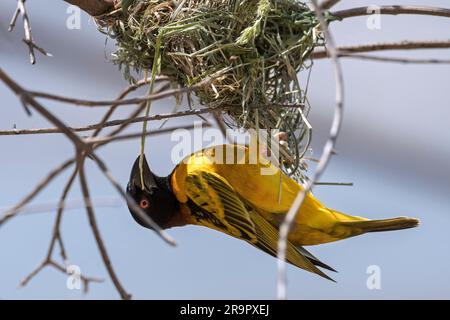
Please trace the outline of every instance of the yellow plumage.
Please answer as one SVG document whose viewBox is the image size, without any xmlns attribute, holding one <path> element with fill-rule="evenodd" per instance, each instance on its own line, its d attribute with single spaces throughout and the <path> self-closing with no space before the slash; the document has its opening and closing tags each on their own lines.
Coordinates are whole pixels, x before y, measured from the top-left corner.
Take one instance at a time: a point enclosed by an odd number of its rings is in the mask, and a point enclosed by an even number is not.
<svg viewBox="0 0 450 320">
<path fill-rule="evenodd" d="M 251 159 L 247 146 L 233 145 L 221 145 L 196 152 L 185 159 L 174 171 L 171 178 L 172 189 L 179 202 L 193 204 L 191 223 L 215 229 L 244 240 L 272 255 L 276 255 L 278 228 L 302 186 L 269 163 L 249 163 Z M 370 220 L 341 213 L 326 207 L 310 193 L 308 193 L 298 213 L 289 235 L 287 258 L 289 262 L 299 267 L 319 274 L 326 277 L 315 265 L 327 267 L 300 246 L 322 244 L 358 235 L 366 232 L 402 229 L 417 226 L 418 220 L 410 218 L 398 218 L 383 220 Z M 195 208 L 202 212 L 199 216 Z M 270 170 L 269 174 L 261 174 Z"/>
</svg>

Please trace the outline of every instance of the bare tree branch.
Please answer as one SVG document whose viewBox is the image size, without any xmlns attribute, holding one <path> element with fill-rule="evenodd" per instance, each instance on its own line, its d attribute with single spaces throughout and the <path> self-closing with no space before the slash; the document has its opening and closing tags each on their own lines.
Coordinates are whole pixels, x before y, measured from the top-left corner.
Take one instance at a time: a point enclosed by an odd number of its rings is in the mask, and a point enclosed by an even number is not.
<svg viewBox="0 0 450 320">
<path fill-rule="evenodd" d="M 56 244 L 59 244 L 61 257 L 66 267 L 68 266 L 68 259 L 65 247 L 62 239 L 60 227 L 62 219 L 63 212 L 65 207 L 65 201 L 69 192 L 78 173 L 78 169 L 76 168 L 70 177 L 64 188 L 63 192 L 60 199 L 60 203 L 58 207 L 58 211 L 55 220 L 52 235 L 45 259 L 43 261 L 40 265 L 26 276 L 21 282 L 19 286 L 24 287 L 47 266 L 53 266 L 58 270 L 62 272 L 67 273 L 67 269 L 61 266 L 54 261 L 52 257 Z M 84 293 L 87 293 L 89 289 L 89 282 L 103 282 L 103 279 L 87 277 L 80 275 L 80 279 L 83 283 Z"/>
<path fill-rule="evenodd" d="M 122 119 L 114 120 L 92 124 L 80 127 L 67 127 L 74 132 L 83 132 L 102 129 L 109 127 L 121 126 L 125 124 L 140 123 L 146 121 L 155 121 L 190 116 L 196 116 L 204 114 L 213 113 L 217 111 L 215 108 L 204 108 L 202 109 L 194 109 L 172 113 L 153 115 L 148 117 L 144 116 L 137 117 L 136 115 L 127 117 L 126 119 Z M 0 136 L 30 135 L 49 134 L 53 134 L 64 133 L 60 128 L 40 128 L 38 129 L 22 129 L 0 130 Z M 289 107 L 300 107 L 298 106 L 291 106 L 271 105 L 267 107 L 269 108 L 273 106 L 276 108 L 281 107 L 291 108 Z M 164 133 L 166 132 L 158 130 L 153 133 L 149 135 Z"/>
<path fill-rule="evenodd" d="M 30 24 L 28 15 L 24 4 L 25 0 L 18 0 L 18 9 L 21 14 L 23 18 L 23 22 L 24 28 L 25 37 L 24 42 L 28 45 L 30 58 L 30 62 L 31 64 L 35 64 L 36 60 L 34 50 L 33 40 L 31 30 L 31 26 Z M 15 17 L 16 13 L 14 13 Z"/>
<path fill-rule="evenodd" d="M 401 63 L 405 64 L 450 64 L 450 59 L 424 59 L 404 58 L 390 57 L 370 55 L 360 54 L 349 54 L 339 53 L 339 57 L 344 58 L 351 58 L 356 59 L 383 62 Z"/>
<path fill-rule="evenodd" d="M 79 275 L 80 279 L 83 283 L 83 288 L 84 286 L 83 292 L 86 293 L 89 291 L 89 284 L 94 282 L 95 283 L 100 283 L 104 282 L 104 280 L 100 278 L 92 277 L 87 277 L 83 275 Z M 65 267 L 59 264 L 52 260 L 50 260 L 49 263 L 49 265 L 62 272 L 68 273 Z"/>
<path fill-rule="evenodd" d="M 77 166 L 67 182 L 60 199 L 56 216 L 49 248 L 47 252 L 46 257 L 42 263 L 28 275 L 22 281 L 20 285 L 24 286 L 41 271 L 47 266 L 52 266 L 61 271 L 65 272 L 64 268 L 52 260 L 52 257 L 56 244 L 59 244 L 61 256 L 66 266 L 68 265 L 68 259 L 64 243 L 63 242 L 60 227 L 65 206 L 65 202 L 68 194 L 78 173 L 78 168 Z M 80 279 L 83 283 L 84 293 L 88 292 L 90 282 L 100 282 L 100 279 L 80 276 Z M 129 93 L 135 90 L 146 83 L 146 81 L 141 81 L 134 85 L 129 86 L 119 97 L 119 100 L 125 97 Z M 113 113 L 115 106 L 113 104 L 105 115 L 103 121 L 107 120 L 109 116 Z M 91 140 L 99 140 L 101 139 L 95 136 L 100 132 L 102 128 L 98 128 L 91 136 Z M 115 137 L 111 135 L 110 139 L 114 139 Z"/>
<path fill-rule="evenodd" d="M 123 91 L 116 100 L 119 101 L 123 100 L 127 95 L 141 87 L 149 83 L 148 79 L 144 79 L 140 81 L 139 80 L 136 84 L 129 86 Z M 115 104 L 112 104 L 107 113 L 105 114 L 100 123 L 103 124 L 107 122 L 119 105 L 117 103 L 113 103 Z M 100 127 L 95 130 L 95 131 L 92 136 L 95 137 L 100 133 L 103 128 L 104 127 Z"/>
<path fill-rule="evenodd" d="M 172 89 L 161 92 L 157 92 L 149 95 L 145 97 L 119 100 L 96 101 L 70 98 L 63 96 L 40 92 L 28 91 L 30 95 L 36 98 L 42 98 L 75 105 L 89 107 L 102 107 L 114 105 L 134 105 L 145 102 L 160 100 L 166 98 L 175 96 L 191 92 L 196 91 L 210 84 L 213 79 L 222 74 L 222 72 L 217 72 L 216 75 L 210 76 L 199 82 L 189 87 L 184 87 L 177 89 Z"/>
<path fill-rule="evenodd" d="M 110 181 L 123 197 L 128 198 L 125 193 L 114 179 L 107 169 L 105 164 L 94 154 L 94 149 L 99 146 L 86 143 L 60 120 L 35 100 L 31 94 L 19 85 L 0 69 L 0 80 L 6 84 L 13 92 L 15 92 L 23 103 L 30 106 L 54 125 L 71 140 L 75 147 L 76 157 L 67 162 L 67 167 L 76 161 L 86 208 L 91 227 L 99 249 L 103 261 L 111 279 L 120 295 L 124 299 L 130 299 L 131 297 L 124 289 L 114 270 L 99 231 L 93 209 L 84 171 L 85 156 L 89 156 L 96 160 L 102 170 L 107 176 Z M 162 239 L 171 244 L 175 242 L 148 216 L 139 208 L 135 212 L 149 225 L 151 225 L 156 232 Z M 25 284 L 43 269 L 46 265 L 58 266 L 55 262 L 47 258 L 51 255 L 52 251 L 48 251 L 50 252 L 42 264 L 27 276 L 23 282 Z M 20 208 L 34 197 L 42 189 L 36 189 L 20 203 L 14 209 Z M 111 135 L 119 134 L 133 119 L 128 119 L 125 123 L 121 124 Z M 63 169 L 57 168 L 51 175 L 44 180 L 43 184 L 46 185 Z M 63 257 L 66 256 L 61 237 L 58 236 L 54 238 L 59 241 Z M 2 223 L 13 217 L 12 212 L 8 212 L 2 219 Z M 134 203 L 134 199 L 127 199 L 128 204 L 132 207 L 139 207 Z M 65 197 L 70 187 L 71 182 L 70 180 L 63 195 Z M 136 117 L 141 110 L 141 106 L 131 115 Z M 53 251 L 53 238 L 49 249 Z M 85 278 L 83 282 L 87 285 L 89 281 Z"/>
<path fill-rule="evenodd" d="M 445 17 L 450 17 L 450 9 L 446 8 L 433 7 L 419 6 L 410 6 L 392 5 L 390 6 L 370 6 L 354 8 L 331 12 L 331 15 L 340 19 L 344 19 L 352 17 L 371 15 L 377 13 L 389 15 L 410 14 L 421 15 L 425 15 Z M 373 12 L 376 7 L 377 11 Z"/>
<path fill-rule="evenodd" d="M 147 117 L 143 116 L 139 117 L 129 117 L 125 119 L 121 119 L 108 121 L 103 123 L 93 124 L 81 127 L 67 127 L 74 132 L 82 132 L 105 128 L 110 127 L 121 126 L 125 124 L 140 123 L 146 121 L 153 121 L 183 117 L 203 114 L 210 113 L 216 109 L 212 108 L 204 108 L 202 109 L 196 109 L 171 113 L 164 114 L 154 115 Z M 11 130 L 0 130 L 0 136 L 9 135 L 26 135 L 45 134 L 49 134 L 64 133 L 60 128 L 42 128 L 40 129 L 29 129 L 19 130 L 15 129 Z M 155 134 L 159 134 L 156 131 Z"/>
<path fill-rule="evenodd" d="M 22 15 L 23 21 L 23 25 L 25 38 L 23 39 L 24 43 L 28 46 L 29 50 L 30 62 L 32 64 L 36 64 L 35 49 L 42 53 L 43 55 L 48 56 L 52 56 L 52 55 L 34 43 L 32 34 L 30 20 L 26 9 L 25 2 L 27 0 L 17 0 L 17 7 L 12 17 L 11 21 L 9 25 L 8 31 L 11 32 L 14 30 L 19 15 Z"/>
<path fill-rule="evenodd" d="M 294 220 L 298 213 L 307 193 L 310 192 L 313 186 L 320 178 L 327 166 L 331 158 L 341 128 L 344 108 L 344 83 L 342 70 L 339 59 L 338 52 L 334 39 L 330 32 L 326 21 L 316 0 L 311 0 L 315 13 L 320 22 L 321 27 L 327 40 L 328 48 L 334 66 L 336 86 L 336 104 L 334 112 L 333 120 L 329 136 L 324 148 L 315 172 L 310 180 L 306 184 L 305 188 L 300 191 L 297 195 L 280 227 L 280 233 L 277 252 L 278 262 L 277 291 L 278 299 L 286 299 L 287 295 L 286 258 L 286 254 L 289 231 Z"/>
<path fill-rule="evenodd" d="M 59 264 L 53 260 L 49 259 L 50 260 L 45 260 L 41 263 L 26 276 L 23 278 L 19 284 L 19 287 L 24 287 L 46 267 L 51 266 L 65 274 L 68 274 L 66 267 Z M 83 275 L 79 275 L 80 279 L 83 283 L 84 290 L 83 288 L 84 293 L 87 293 L 91 282 L 100 283 L 104 281 L 103 279 L 92 277 L 87 277 Z"/>
<path fill-rule="evenodd" d="M 98 145 L 104 144 L 116 141 L 122 141 L 132 139 L 137 139 L 142 137 L 142 131 L 137 133 L 133 133 L 121 135 L 93 138 L 85 139 L 86 143 L 92 143 Z M 190 130 L 195 129 L 195 125 L 188 125 L 184 126 L 179 126 L 170 128 L 160 129 L 156 131 L 151 131 L 146 133 L 146 136 L 151 136 L 171 133 L 177 130 Z M 205 128 L 212 126 L 208 123 L 203 123 Z"/>
<path fill-rule="evenodd" d="M 20 14 L 20 9 L 18 5 L 13 15 L 9 25 L 8 31 L 11 32 L 14 30 L 17 20 Z"/>
<path fill-rule="evenodd" d="M 436 41 L 412 41 L 407 40 L 403 41 L 395 42 L 378 43 L 355 45 L 347 46 L 343 46 L 337 47 L 338 53 L 339 55 L 343 54 L 360 53 L 377 51 L 396 50 L 404 50 L 427 49 L 445 49 L 450 48 L 450 40 Z M 330 57 L 330 53 L 326 50 L 321 49 L 313 52 L 311 56 L 312 59 L 321 59 Z"/>
<path fill-rule="evenodd" d="M 115 272 L 108 253 L 100 233 L 97 223 L 94 211 L 92 204 L 89 190 L 88 185 L 86 179 L 84 168 L 84 155 L 79 154 L 77 158 L 77 163 L 79 170 L 79 175 L 81 188 L 84 199 L 89 222 L 99 250 L 105 266 L 111 279 L 113 283 L 120 295 L 123 300 L 127 300 L 131 299 L 131 295 L 124 289 L 118 277 Z"/>
<path fill-rule="evenodd" d="M 47 260 L 50 260 L 52 256 L 56 243 L 59 243 L 61 252 L 61 256 L 64 262 L 68 261 L 67 260 L 67 256 L 64 244 L 63 244 L 60 227 L 65 206 L 65 202 L 68 195 L 78 173 L 78 168 L 75 168 L 72 174 L 68 180 L 64 188 L 60 200 L 60 204 L 56 216 L 49 248 L 47 255 Z"/>
</svg>

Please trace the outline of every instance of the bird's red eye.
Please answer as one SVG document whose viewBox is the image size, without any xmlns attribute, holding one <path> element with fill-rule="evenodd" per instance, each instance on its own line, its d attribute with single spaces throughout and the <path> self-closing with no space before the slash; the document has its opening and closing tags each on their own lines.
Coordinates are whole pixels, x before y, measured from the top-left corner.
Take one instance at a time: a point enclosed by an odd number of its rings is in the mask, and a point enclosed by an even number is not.
<svg viewBox="0 0 450 320">
<path fill-rule="evenodd" d="M 143 209 L 145 209 L 149 207 L 149 201 L 145 199 L 144 199 L 140 201 L 140 207 Z"/>
</svg>

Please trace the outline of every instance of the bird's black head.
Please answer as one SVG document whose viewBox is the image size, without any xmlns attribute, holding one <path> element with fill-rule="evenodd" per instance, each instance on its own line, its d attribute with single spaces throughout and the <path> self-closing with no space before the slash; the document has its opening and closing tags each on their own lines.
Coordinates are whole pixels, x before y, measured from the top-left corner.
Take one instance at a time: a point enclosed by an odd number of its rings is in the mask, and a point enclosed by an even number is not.
<svg viewBox="0 0 450 320">
<path fill-rule="evenodd" d="M 132 168 L 129 181 L 127 187 L 127 192 L 135 201 L 138 206 L 158 225 L 164 229 L 170 227 L 170 222 L 179 211 L 179 204 L 171 189 L 170 182 L 170 177 L 158 177 L 152 173 L 146 160 L 145 155 L 142 160 L 144 186 L 141 182 L 140 165 L 140 156 L 138 156 Z M 134 219 L 142 226 L 152 229 L 139 215 L 134 209 L 129 206 L 129 209 Z"/>
</svg>

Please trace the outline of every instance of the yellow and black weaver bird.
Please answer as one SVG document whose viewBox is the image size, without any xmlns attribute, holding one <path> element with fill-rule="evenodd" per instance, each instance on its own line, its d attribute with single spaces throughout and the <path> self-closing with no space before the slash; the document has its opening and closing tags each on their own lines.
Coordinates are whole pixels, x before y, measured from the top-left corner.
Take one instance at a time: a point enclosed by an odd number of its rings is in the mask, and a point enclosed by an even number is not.
<svg viewBox="0 0 450 320">
<path fill-rule="evenodd" d="M 204 149 L 193 154 L 177 165 L 168 177 L 158 177 L 152 173 L 145 158 L 143 169 L 144 185 L 142 185 L 139 164 L 140 156 L 134 163 L 127 188 L 127 192 L 154 222 L 164 229 L 187 225 L 198 225 L 217 230 L 247 242 L 276 258 L 278 236 L 278 229 L 296 196 L 303 187 L 270 163 L 249 164 L 249 148 L 242 145 L 222 145 Z M 332 280 L 317 267 L 321 267 L 335 272 L 335 270 L 319 260 L 303 248 L 303 246 L 327 243 L 370 232 L 389 231 L 415 227 L 419 223 L 418 219 L 402 217 L 383 220 L 370 220 L 360 217 L 345 214 L 326 207 L 309 192 L 302 205 L 290 232 L 286 258 L 289 263 L 298 267 Z M 224 161 L 217 161 L 219 150 L 224 160 L 227 154 L 234 155 L 234 164 L 228 164 Z M 134 211 L 130 208 L 133 217 L 142 226 L 150 228 Z M 274 174 L 262 176 L 261 168 L 270 168 Z"/>
</svg>

